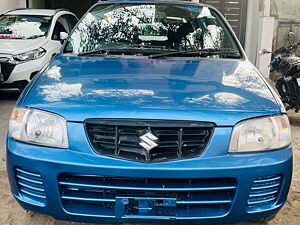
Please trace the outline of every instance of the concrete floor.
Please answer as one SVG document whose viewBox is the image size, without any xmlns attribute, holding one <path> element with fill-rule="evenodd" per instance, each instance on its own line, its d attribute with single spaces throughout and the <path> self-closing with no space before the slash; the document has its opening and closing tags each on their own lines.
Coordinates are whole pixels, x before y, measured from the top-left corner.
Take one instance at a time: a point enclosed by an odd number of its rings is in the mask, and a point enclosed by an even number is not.
<svg viewBox="0 0 300 225">
<path fill-rule="evenodd" d="M 10 115 L 18 98 L 20 93 L 16 91 L 1 91 L 0 89 L 0 171 L 4 170 L 5 168 L 5 141 L 8 128 L 8 126 Z"/>
<path fill-rule="evenodd" d="M 19 95 L 17 92 L 0 92 L 0 200 L 0 225 L 40 225 L 44 224 L 51 225 L 86 225 L 83 223 L 70 222 L 62 221 L 58 221 L 48 216 L 43 215 L 26 211 L 19 206 L 15 200 L 10 194 L 9 185 L 5 169 L 5 141 L 9 118 Z M 294 152 L 294 172 L 292 185 L 287 202 L 283 208 L 274 219 L 267 223 L 244 222 L 236 225 L 257 225 L 261 224 L 270 225 L 279 225 L 283 224 L 290 225 L 300 225 L 300 170 L 300 113 L 296 114 L 292 112 L 288 114 L 292 125 Z"/>
</svg>

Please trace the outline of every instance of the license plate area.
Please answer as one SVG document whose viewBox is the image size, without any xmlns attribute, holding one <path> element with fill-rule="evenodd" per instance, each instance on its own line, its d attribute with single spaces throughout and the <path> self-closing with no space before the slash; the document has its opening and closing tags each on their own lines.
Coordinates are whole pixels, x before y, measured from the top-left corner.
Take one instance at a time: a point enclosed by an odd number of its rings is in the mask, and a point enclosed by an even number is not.
<svg viewBox="0 0 300 225">
<path fill-rule="evenodd" d="M 176 198 L 153 198 L 133 197 L 127 198 L 129 197 L 116 197 L 116 205 L 115 212 L 117 218 L 138 219 L 142 218 L 145 219 L 175 219 L 176 215 L 176 209 L 175 211 L 176 203 Z"/>
</svg>

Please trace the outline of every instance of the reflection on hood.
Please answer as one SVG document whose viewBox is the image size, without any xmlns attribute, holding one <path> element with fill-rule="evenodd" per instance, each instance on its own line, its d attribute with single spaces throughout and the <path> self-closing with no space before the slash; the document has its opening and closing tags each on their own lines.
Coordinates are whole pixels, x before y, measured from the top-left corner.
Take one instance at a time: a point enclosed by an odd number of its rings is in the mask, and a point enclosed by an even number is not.
<svg viewBox="0 0 300 225">
<path fill-rule="evenodd" d="M 41 94 L 45 96 L 45 100 L 48 101 L 53 102 L 58 101 L 72 97 L 76 97 L 82 94 L 81 87 L 82 89 L 82 84 L 78 83 L 79 84 L 72 84 L 60 83 L 56 83 L 58 84 L 39 86 L 39 87 L 41 90 Z"/>
<path fill-rule="evenodd" d="M 59 81 L 62 75 L 61 76 L 60 70 L 61 72 L 61 67 L 54 65 L 56 66 L 54 66 L 45 72 L 45 73 L 49 78 L 53 78 L 54 80 Z"/>
<path fill-rule="evenodd" d="M 85 116 L 80 114 L 83 120 L 90 113 L 98 111 L 97 116 L 101 117 L 101 112 L 109 108 L 113 111 L 128 108 L 140 111 L 153 109 L 160 110 L 191 110 L 196 112 L 203 111 L 252 112 L 264 112 L 269 114 L 273 112 L 279 113 L 279 107 L 270 90 L 252 65 L 248 62 L 236 60 L 189 60 L 143 59 L 135 58 L 83 57 L 58 55 L 49 66 L 49 69 L 40 76 L 27 96 L 24 105 L 27 101 L 31 106 L 38 105 L 37 107 L 51 111 L 63 107 L 62 112 L 56 112 L 64 115 L 66 107 L 72 105 L 86 112 Z M 55 109 L 50 108 L 55 105 Z"/>
<path fill-rule="evenodd" d="M 104 90 L 93 90 L 91 94 L 96 94 L 100 96 L 107 97 L 132 97 L 139 96 L 137 97 L 146 96 L 154 96 L 154 91 L 150 90 L 134 89 L 108 89 Z"/>
<path fill-rule="evenodd" d="M 244 103 L 249 102 L 249 100 L 242 97 L 236 94 L 223 92 L 222 92 L 211 95 L 205 95 L 201 97 L 197 98 L 186 98 L 185 101 L 192 104 L 201 104 L 204 106 L 214 104 L 216 103 L 220 105 L 227 105 L 233 107 L 233 106 L 237 106 Z"/>
</svg>

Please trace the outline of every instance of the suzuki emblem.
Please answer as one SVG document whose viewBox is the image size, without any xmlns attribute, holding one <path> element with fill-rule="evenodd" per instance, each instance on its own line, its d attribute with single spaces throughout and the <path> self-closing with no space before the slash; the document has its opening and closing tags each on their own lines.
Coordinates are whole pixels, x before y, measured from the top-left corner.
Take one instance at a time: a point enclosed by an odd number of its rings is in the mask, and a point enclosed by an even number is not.
<svg viewBox="0 0 300 225">
<path fill-rule="evenodd" d="M 141 146 L 148 151 L 149 151 L 154 148 L 158 146 L 157 141 L 158 141 L 158 137 L 157 137 L 150 132 L 149 130 L 147 133 L 139 137 L 141 141 L 139 144 Z"/>
</svg>

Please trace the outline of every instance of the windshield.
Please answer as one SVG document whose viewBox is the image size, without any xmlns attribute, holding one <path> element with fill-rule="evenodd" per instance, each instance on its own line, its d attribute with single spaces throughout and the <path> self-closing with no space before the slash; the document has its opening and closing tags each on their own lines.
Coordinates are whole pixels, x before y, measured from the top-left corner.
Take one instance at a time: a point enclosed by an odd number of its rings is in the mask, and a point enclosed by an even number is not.
<svg viewBox="0 0 300 225">
<path fill-rule="evenodd" d="M 135 53 L 142 53 L 146 54 L 150 52 L 164 53 L 167 51 L 190 51 L 210 49 L 226 49 L 235 54 L 233 58 L 240 58 L 240 51 L 231 34 L 220 17 L 213 11 L 207 7 L 200 7 L 171 4 L 167 4 L 153 3 L 149 4 L 121 3 L 119 4 L 104 4 L 96 6 L 85 16 L 72 34 L 69 41 L 66 46 L 65 52 L 84 55 L 81 53 L 107 49 L 117 49 L 124 54 Z"/>
<path fill-rule="evenodd" d="M 4 16 L 0 16 L 0 39 L 32 39 L 45 36 L 47 35 L 51 24 L 51 17 L 49 16 L 42 16 L 20 15 L 2 15 Z"/>
</svg>

